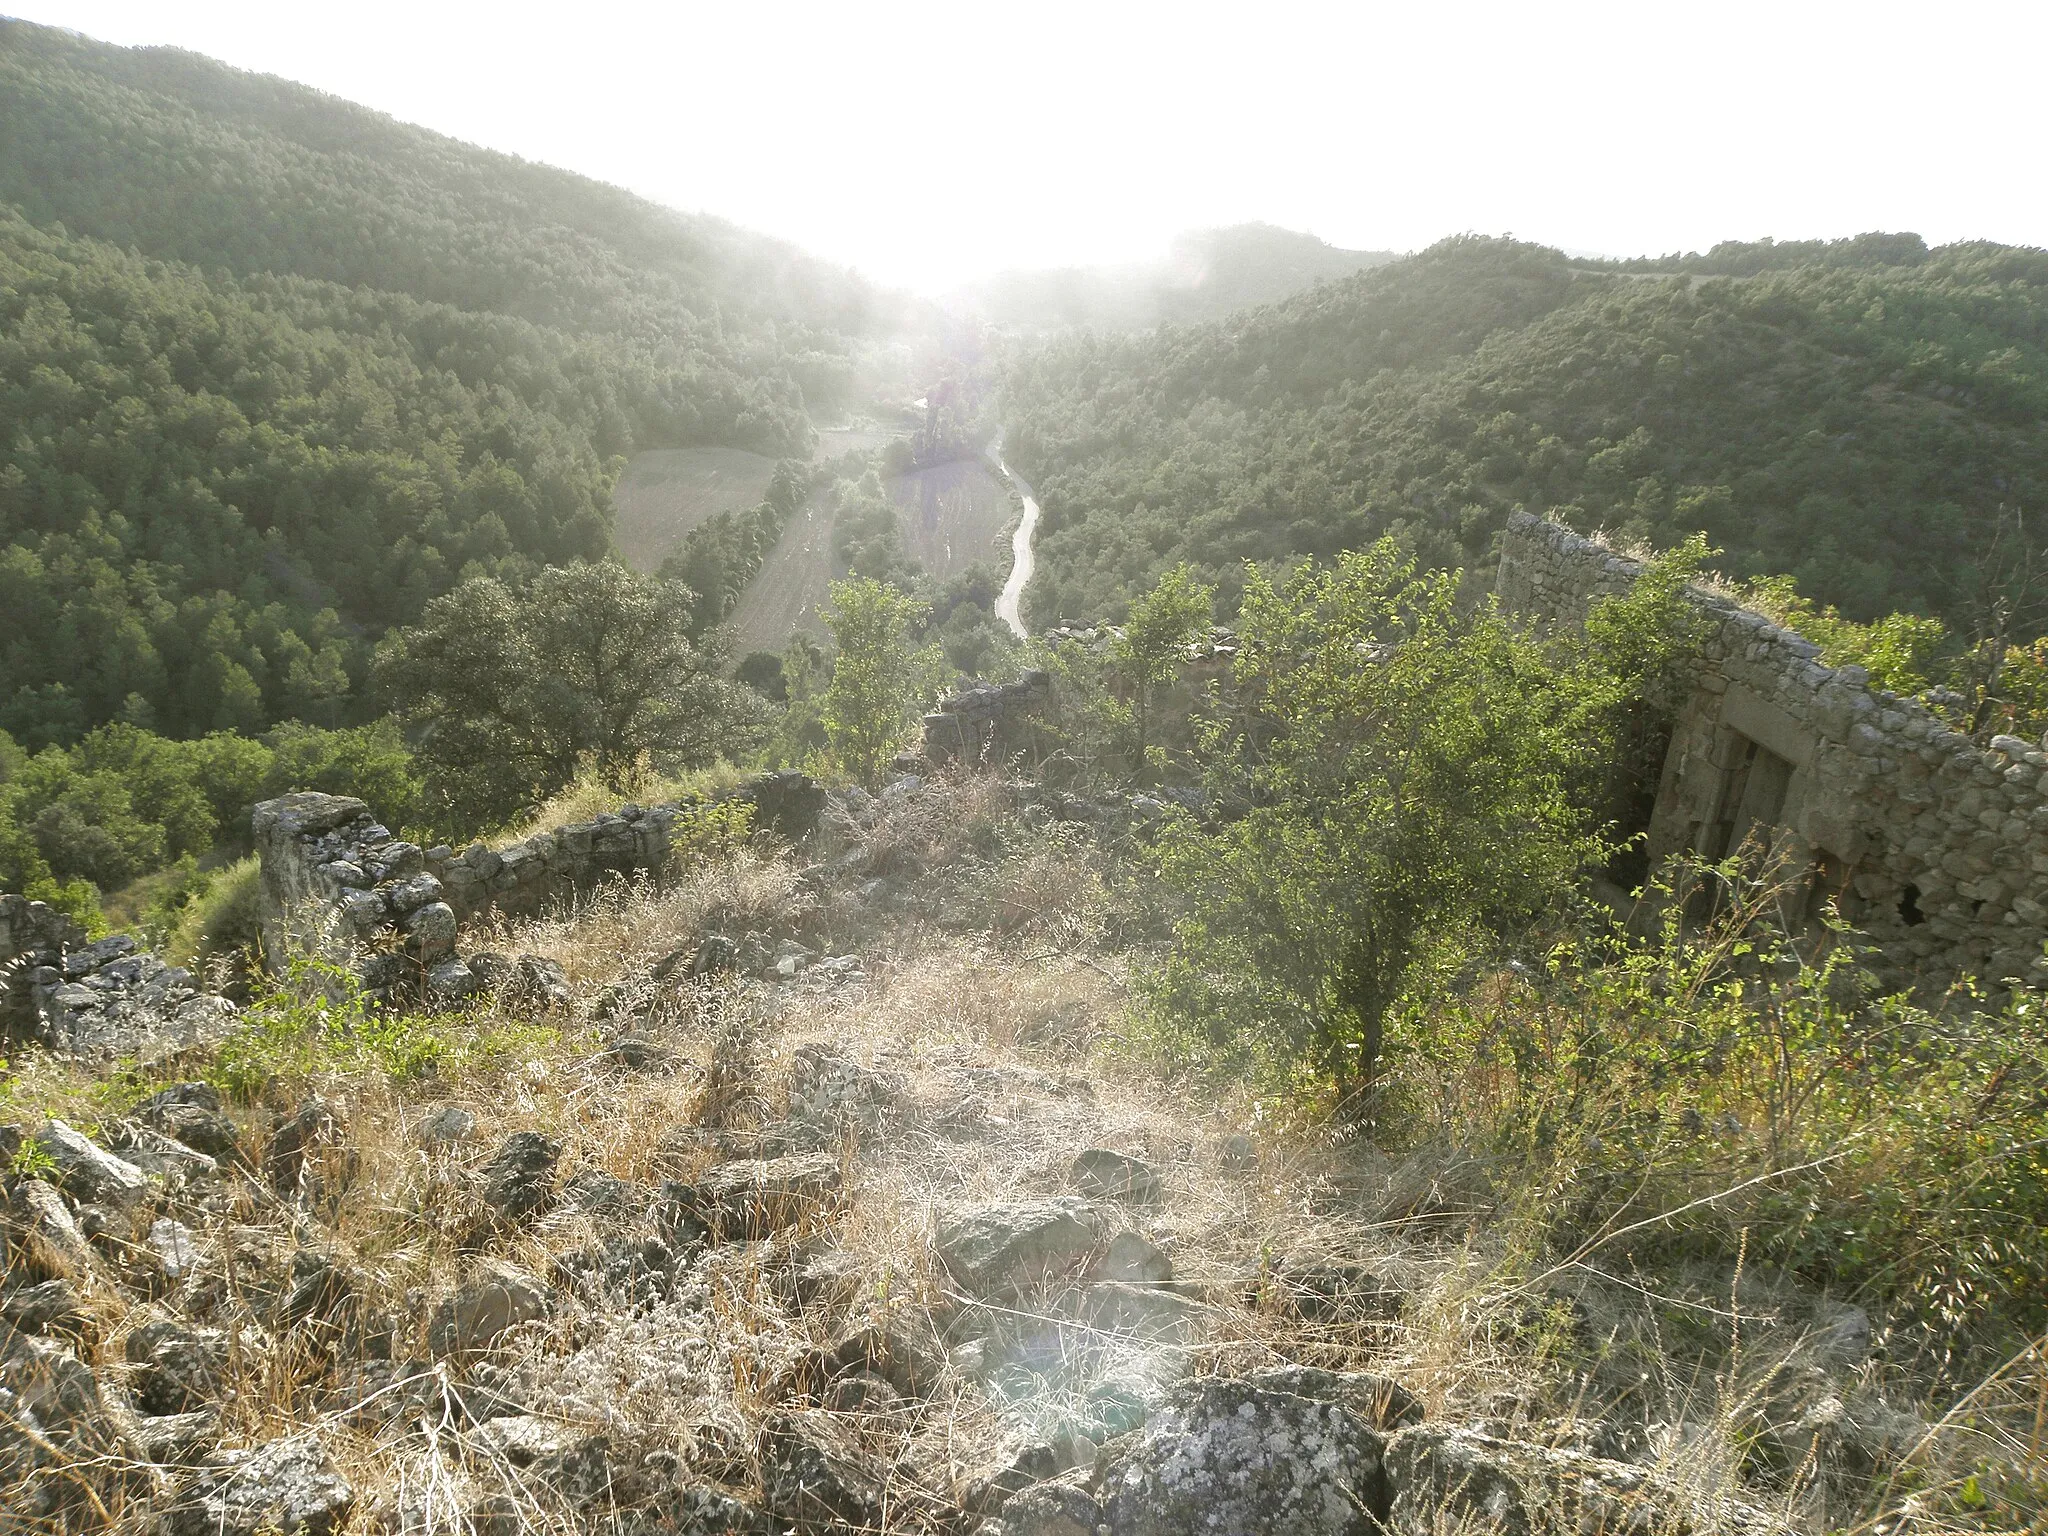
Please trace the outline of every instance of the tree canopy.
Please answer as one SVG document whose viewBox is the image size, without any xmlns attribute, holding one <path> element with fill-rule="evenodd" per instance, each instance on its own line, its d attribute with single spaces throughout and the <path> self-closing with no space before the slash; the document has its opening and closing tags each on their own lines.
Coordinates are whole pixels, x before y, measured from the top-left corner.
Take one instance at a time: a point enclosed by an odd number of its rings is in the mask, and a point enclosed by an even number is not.
<svg viewBox="0 0 2048 1536">
<path fill-rule="evenodd" d="M 1516 504 L 1666 548 L 1704 530 L 1731 576 L 1790 575 L 1810 598 L 1862 621 L 1899 609 L 1954 618 L 1982 586 L 1982 562 L 2005 512 L 2048 503 L 2048 252 L 1969 243 L 1929 251 L 1912 236 L 1723 249 L 1652 272 L 1575 261 L 1554 250 L 1504 239 L 1458 237 L 1405 260 L 1216 323 L 1123 337 L 1069 336 L 1019 354 L 1008 378 L 1006 458 L 1034 482 L 1044 513 L 1028 610 L 1035 624 L 1110 619 L 1171 565 L 1190 560 L 1232 592 L 1242 560 L 1334 555 L 1392 533 L 1431 566 L 1469 568 L 1483 581 L 1497 533 Z"/>
</svg>

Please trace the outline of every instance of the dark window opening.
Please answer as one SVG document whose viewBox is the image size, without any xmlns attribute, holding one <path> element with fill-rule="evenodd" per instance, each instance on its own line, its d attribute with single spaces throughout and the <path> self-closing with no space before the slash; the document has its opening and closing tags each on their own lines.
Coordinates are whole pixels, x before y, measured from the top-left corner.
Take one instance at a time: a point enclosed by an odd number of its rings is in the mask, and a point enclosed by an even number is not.
<svg viewBox="0 0 2048 1536">
<path fill-rule="evenodd" d="M 1919 907 L 1920 891 L 1917 885 L 1909 883 L 1905 886 L 1898 905 L 1898 914 L 1902 922 L 1908 927 L 1921 925 L 1928 920 Z"/>
</svg>

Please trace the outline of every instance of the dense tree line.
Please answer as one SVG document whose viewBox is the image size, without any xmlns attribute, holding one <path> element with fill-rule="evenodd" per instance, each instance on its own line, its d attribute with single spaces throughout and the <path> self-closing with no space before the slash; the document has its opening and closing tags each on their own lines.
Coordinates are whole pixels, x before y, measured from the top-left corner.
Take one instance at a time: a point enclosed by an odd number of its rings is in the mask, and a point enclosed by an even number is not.
<svg viewBox="0 0 2048 1536">
<path fill-rule="evenodd" d="M 691 628 L 699 634 L 729 618 L 780 539 L 788 522 L 809 498 L 812 481 L 804 466 L 793 459 L 778 462 L 763 500 L 751 509 L 728 509 L 715 514 L 687 533 L 679 547 L 661 564 L 661 578 L 682 583 L 693 593 Z"/>
<path fill-rule="evenodd" d="M 370 645 L 469 574 L 521 577 L 538 565 L 599 557 L 610 548 L 610 484 L 623 457 L 640 448 L 708 443 L 805 456 L 813 440 L 806 405 L 836 400 L 852 378 L 861 339 L 889 318 L 855 278 L 715 221 L 682 217 L 586 179 L 459 144 L 316 92 L 169 50 L 120 50 L 21 22 L 0 22 L 0 330 L 0 726 L 32 750 L 119 720 L 178 737 L 300 720 L 329 727 L 368 718 L 362 691 Z"/>
<path fill-rule="evenodd" d="M 1983 556 L 2006 512 L 2048 504 L 2048 253 L 1973 243 L 1929 251 L 1912 237 L 1868 237 L 1843 247 L 1722 248 L 1719 265 L 1756 269 L 1749 277 L 1597 271 L 1537 245 L 1472 236 L 1218 324 L 1119 338 L 1069 336 L 1019 355 L 1008 382 L 1008 459 L 1035 482 L 1045 514 L 1028 608 L 1036 623 L 1111 616 L 1166 569 L 1187 559 L 1231 588 L 1242 560 L 1335 555 L 1391 532 L 1433 566 L 1474 568 L 1483 581 L 1495 533 L 1518 503 L 1666 548 L 1704 529 L 1733 576 L 1788 573 L 1809 596 L 1860 620 L 1902 609 L 1957 618 L 1983 586 Z"/>
<path fill-rule="evenodd" d="M 891 303 L 852 275 L 786 245 L 705 216 L 685 216 L 579 175 L 471 146 L 288 81 L 239 71 L 179 49 L 120 49 L 24 22 L 0 22 L 0 100 L 7 102 L 0 142 L 0 201 L 19 205 L 28 218 L 159 256 L 242 273 L 286 272 L 521 317 L 547 327 L 624 337 L 695 374 L 731 374 L 774 383 L 765 431 L 801 434 L 799 384 L 812 405 L 829 404 L 851 377 L 850 340 L 893 318 Z"/>
</svg>

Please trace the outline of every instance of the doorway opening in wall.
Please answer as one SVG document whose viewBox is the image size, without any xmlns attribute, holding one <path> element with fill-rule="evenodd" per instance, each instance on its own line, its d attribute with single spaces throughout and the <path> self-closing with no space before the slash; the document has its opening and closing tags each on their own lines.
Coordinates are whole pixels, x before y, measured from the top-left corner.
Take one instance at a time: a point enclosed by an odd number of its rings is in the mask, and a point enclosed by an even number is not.
<svg viewBox="0 0 2048 1536">
<path fill-rule="evenodd" d="M 1790 762 L 1739 733 L 1734 733 L 1717 818 L 1708 828 L 1702 852 L 1710 861 L 1727 858 L 1753 839 L 1760 847 L 1767 846 L 1780 822 L 1793 769 Z"/>
<path fill-rule="evenodd" d="M 1624 895 L 1641 890 L 1650 879 L 1649 830 L 1658 799 L 1661 776 L 1672 738 L 1672 722 L 1643 705 L 1622 732 L 1621 749 L 1612 768 L 1602 816 L 1626 840 L 1607 862 L 1603 874 Z"/>
</svg>

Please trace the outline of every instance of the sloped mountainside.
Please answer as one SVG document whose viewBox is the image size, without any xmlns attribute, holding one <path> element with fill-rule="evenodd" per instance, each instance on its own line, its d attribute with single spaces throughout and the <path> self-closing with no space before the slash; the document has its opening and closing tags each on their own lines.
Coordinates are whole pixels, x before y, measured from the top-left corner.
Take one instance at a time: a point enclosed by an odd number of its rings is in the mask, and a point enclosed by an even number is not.
<svg viewBox="0 0 2048 1536">
<path fill-rule="evenodd" d="M 1343 278 L 1396 259 L 1394 252 L 1342 250 L 1312 235 L 1263 224 L 1250 224 L 1191 232 L 1177 238 L 1163 259 L 1126 265 L 1004 272 L 955 296 L 956 305 L 999 326 L 1032 332 L 1079 328 L 1118 331 L 1215 320 L 1235 310 L 1280 300 L 1322 281 Z"/>
<path fill-rule="evenodd" d="M 850 386 L 863 349 L 897 318 L 890 304 L 852 276 L 714 220 L 681 216 L 577 176 L 466 146 L 307 89 L 170 50 L 113 48 L 24 22 L 0 22 L 0 256 L 0 585 L 0 728 L 35 746 L 120 718 L 175 734 L 357 719 L 368 645 L 468 572 L 517 572 L 611 548 L 611 483 L 625 457 L 640 449 L 708 445 L 808 456 L 811 408 L 834 405 Z"/>
<path fill-rule="evenodd" d="M 1505 517 L 1517 504 L 1661 547 L 1705 529 L 1731 574 L 1790 573 L 1807 595 L 1857 618 L 1917 609 L 1968 623 L 1997 561 L 1998 529 L 2048 493 L 2048 252 L 1976 243 L 1934 249 L 1905 236 L 1717 249 L 1652 270 L 1574 261 L 1554 249 L 1472 236 L 1218 323 L 1131 337 L 1067 336 L 1023 355 L 1009 379 L 1006 454 L 1037 488 L 1045 513 L 1029 613 L 1036 623 L 1100 619 L 1182 559 L 1230 580 L 1240 561 L 1329 555 L 1395 531 L 1433 565 L 1484 569 Z"/>
</svg>

